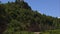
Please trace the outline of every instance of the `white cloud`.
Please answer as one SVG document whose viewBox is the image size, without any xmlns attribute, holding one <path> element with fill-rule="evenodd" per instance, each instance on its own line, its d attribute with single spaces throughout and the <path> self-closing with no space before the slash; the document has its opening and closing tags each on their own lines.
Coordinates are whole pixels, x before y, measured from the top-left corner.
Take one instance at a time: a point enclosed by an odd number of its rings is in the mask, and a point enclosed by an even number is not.
<svg viewBox="0 0 60 34">
<path fill-rule="evenodd" d="M 59 16 L 58 18 L 60 18 Z"/>
</svg>

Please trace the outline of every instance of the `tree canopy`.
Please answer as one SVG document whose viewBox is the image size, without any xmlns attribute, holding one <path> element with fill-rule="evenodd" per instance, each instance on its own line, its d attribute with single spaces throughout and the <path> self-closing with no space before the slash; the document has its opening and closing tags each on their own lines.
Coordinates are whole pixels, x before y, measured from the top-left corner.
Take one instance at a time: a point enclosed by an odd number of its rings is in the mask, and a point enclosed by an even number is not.
<svg viewBox="0 0 60 34">
<path fill-rule="evenodd" d="M 45 14 L 42 14 L 37 11 L 32 10 L 30 6 L 29 7 L 28 3 L 24 2 L 16 3 L 17 2 L 12 2 L 10 3 L 9 1 L 8 3 L 2 4 L 0 4 L 0 32 L 3 32 L 5 34 L 14 33 L 20 31 L 32 31 L 30 32 L 42 31 L 54 29 L 60 28 L 60 19 L 50 16 L 46 16 Z"/>
</svg>

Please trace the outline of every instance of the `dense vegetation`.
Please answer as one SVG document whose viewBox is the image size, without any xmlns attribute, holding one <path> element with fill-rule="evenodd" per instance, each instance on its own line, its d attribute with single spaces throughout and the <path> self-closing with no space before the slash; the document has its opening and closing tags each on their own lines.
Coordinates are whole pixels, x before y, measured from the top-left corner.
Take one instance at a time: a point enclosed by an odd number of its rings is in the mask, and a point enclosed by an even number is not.
<svg viewBox="0 0 60 34">
<path fill-rule="evenodd" d="M 60 19 L 50 16 L 46 16 L 45 14 L 42 14 L 37 11 L 33 11 L 29 5 L 25 2 L 23 1 L 24 2 L 20 1 L 22 2 L 10 2 L 3 4 L 0 3 L 0 34 L 3 34 L 1 33 L 6 34 L 16 34 L 16 33 L 20 34 L 21 31 L 25 31 L 34 32 L 39 32 L 49 30 L 60 29 Z"/>
</svg>

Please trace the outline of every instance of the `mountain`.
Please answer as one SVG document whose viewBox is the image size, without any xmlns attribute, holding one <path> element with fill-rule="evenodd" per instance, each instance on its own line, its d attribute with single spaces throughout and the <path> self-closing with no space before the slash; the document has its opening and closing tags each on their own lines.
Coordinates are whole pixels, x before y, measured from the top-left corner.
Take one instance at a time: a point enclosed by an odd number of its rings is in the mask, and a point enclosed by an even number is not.
<svg viewBox="0 0 60 34">
<path fill-rule="evenodd" d="M 45 14 L 42 14 L 37 11 L 32 10 L 30 6 L 28 5 L 29 4 L 23 1 L 19 2 L 9 2 L 4 4 L 0 4 L 0 34 L 3 34 L 1 33 L 6 34 L 12 34 L 13 32 L 13 34 L 17 32 L 18 34 L 20 31 L 24 31 L 35 32 L 39 32 L 43 31 L 56 29 L 60 28 L 60 19 L 50 16 L 46 16 Z"/>
</svg>

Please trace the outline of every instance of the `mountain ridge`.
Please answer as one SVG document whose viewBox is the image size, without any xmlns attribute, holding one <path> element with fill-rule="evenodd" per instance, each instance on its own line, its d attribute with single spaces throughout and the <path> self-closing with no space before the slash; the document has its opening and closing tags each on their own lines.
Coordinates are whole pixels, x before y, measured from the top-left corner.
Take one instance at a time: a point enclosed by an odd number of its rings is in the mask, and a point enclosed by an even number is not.
<svg viewBox="0 0 60 34">
<path fill-rule="evenodd" d="M 1 10 L 0 10 L 0 15 L 2 15 L 2 16 L 0 16 L 0 18 L 1 20 L 0 20 L 0 23 L 2 23 L 2 25 L 0 25 L 1 27 L 0 28 L 1 28 L 1 32 L 3 30 L 3 33 L 6 34 L 7 33 L 10 34 L 10 33 L 14 33 L 20 31 L 40 32 L 40 31 L 45 31 L 45 30 L 52 30 L 52 29 L 60 28 L 60 19 L 57 18 L 55 18 L 51 16 L 46 16 L 45 14 L 41 14 L 41 13 L 39 13 L 38 11 L 35 11 L 31 9 L 31 7 L 28 5 L 28 3 L 25 2 L 20 2 L 21 3 L 11 2 L 12 3 L 9 2 L 5 4 L 0 4 L 0 8 Z M 4 30 L 2 29 L 2 26 L 7 29 L 4 29 Z M 8 26 L 3 26 L 3 24 Z M 3 22 L 4 20 L 5 22 Z M 1 19 L 1 18 L 3 18 Z M 3 20 L 2 19 L 3 19 Z M 5 20 L 6 20 L 6 21 Z M 2 21 L 2 22 L 1 22 Z M 5 22 L 6 22 L 6 23 Z M 5 24 L 4 23 L 5 23 Z"/>
</svg>

